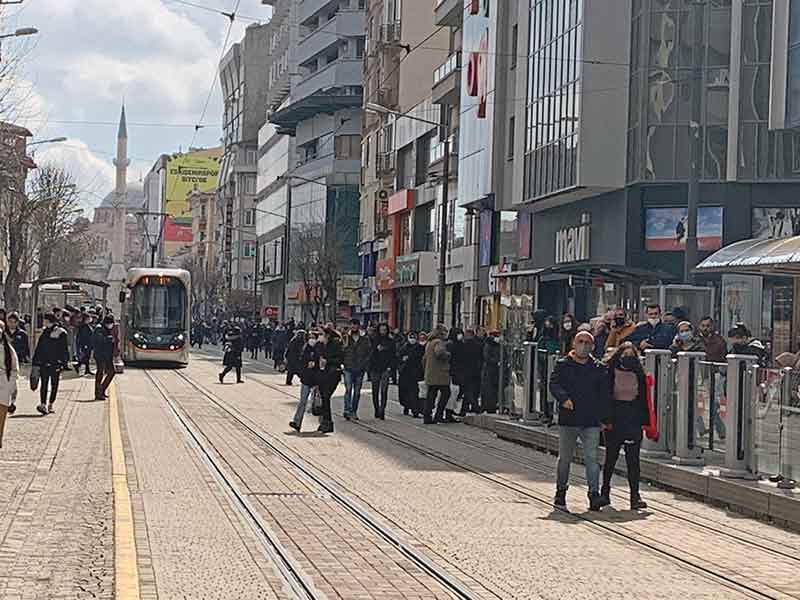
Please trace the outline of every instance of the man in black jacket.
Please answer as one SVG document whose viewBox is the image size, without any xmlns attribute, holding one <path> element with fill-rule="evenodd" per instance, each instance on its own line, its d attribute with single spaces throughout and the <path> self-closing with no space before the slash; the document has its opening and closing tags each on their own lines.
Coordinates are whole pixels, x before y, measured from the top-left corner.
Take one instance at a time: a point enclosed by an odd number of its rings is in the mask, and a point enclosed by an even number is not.
<svg viewBox="0 0 800 600">
<path fill-rule="evenodd" d="M 40 368 L 40 403 L 37 407 L 37 411 L 43 415 L 54 412 L 53 407 L 58 391 L 61 371 L 67 367 L 69 362 L 68 336 L 66 331 L 61 327 L 53 313 L 45 313 L 43 317 L 43 329 L 37 343 L 33 358 L 32 365 Z"/>
<path fill-rule="evenodd" d="M 388 389 L 391 371 L 396 367 L 397 353 L 394 341 L 389 335 L 389 328 L 387 323 L 381 323 L 375 336 L 372 340 L 372 353 L 370 357 L 369 372 L 372 385 L 372 396 L 376 419 L 385 419 L 385 409 L 388 398 Z"/>
<path fill-rule="evenodd" d="M 103 320 L 102 323 L 98 324 L 93 333 L 91 343 L 94 351 L 96 364 L 95 385 L 95 400 L 104 400 L 108 398 L 106 393 L 115 375 L 114 360 L 113 352 L 114 346 L 114 338 L 113 333 L 115 321 L 113 315 L 108 314 Z"/>
<path fill-rule="evenodd" d="M 478 400 L 481 384 L 481 376 L 483 365 L 483 344 L 476 338 L 474 329 L 467 329 L 464 333 L 464 342 L 461 351 L 462 380 L 463 398 L 460 416 L 464 417 L 468 413 L 479 413 L 480 409 Z"/>
<path fill-rule="evenodd" d="M 84 313 L 81 318 L 81 323 L 78 328 L 76 335 L 77 359 L 75 366 L 76 374 L 80 375 L 80 369 L 81 365 L 85 365 L 85 375 L 91 375 L 90 362 L 93 346 L 93 331 L 91 325 L 91 317 L 88 313 Z"/>
<path fill-rule="evenodd" d="M 6 333 L 12 345 L 18 356 L 18 360 L 21 365 L 30 362 L 30 358 L 29 339 L 27 333 L 20 325 L 18 312 L 12 312 L 7 315 L 6 329 Z"/>
<path fill-rule="evenodd" d="M 594 345 L 594 338 L 588 331 L 581 331 L 575 337 L 572 351 L 557 363 L 550 380 L 550 391 L 558 403 L 559 449 L 557 472 L 557 488 L 554 504 L 557 508 L 566 509 L 566 497 L 571 463 L 578 438 L 580 438 L 583 450 L 589 492 L 590 510 L 595 511 L 601 509 L 599 482 L 600 468 L 598 460 L 598 453 L 601 425 L 609 422 L 610 408 L 608 377 L 606 368 L 591 356 Z"/>
</svg>

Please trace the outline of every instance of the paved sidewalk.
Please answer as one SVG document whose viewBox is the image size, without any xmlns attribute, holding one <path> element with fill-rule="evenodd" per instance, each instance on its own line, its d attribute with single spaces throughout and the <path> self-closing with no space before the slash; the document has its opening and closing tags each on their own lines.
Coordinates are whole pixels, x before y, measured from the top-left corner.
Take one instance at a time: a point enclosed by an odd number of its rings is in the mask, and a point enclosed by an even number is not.
<svg viewBox="0 0 800 600">
<path fill-rule="evenodd" d="M 20 380 L 20 394 L 17 413 L 8 420 L 3 448 L 0 452 L 0 564 L 0 597 L 9 600 L 67 598 L 113 598 L 114 565 L 111 478 L 106 403 L 91 401 L 94 381 L 65 373 L 54 414 L 42 418 L 35 410 L 38 394 L 30 391 L 25 380 Z"/>
</svg>

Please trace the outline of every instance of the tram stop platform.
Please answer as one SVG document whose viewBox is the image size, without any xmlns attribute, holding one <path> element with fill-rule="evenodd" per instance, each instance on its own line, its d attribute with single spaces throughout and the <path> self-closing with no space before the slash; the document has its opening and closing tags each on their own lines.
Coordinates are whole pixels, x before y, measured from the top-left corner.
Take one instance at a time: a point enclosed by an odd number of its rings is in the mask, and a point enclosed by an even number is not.
<svg viewBox="0 0 800 600">
<path fill-rule="evenodd" d="M 643 480 L 657 487 L 677 492 L 714 505 L 725 507 L 735 512 L 772 522 L 791 529 L 800 531 L 800 489 L 780 489 L 777 484 L 765 479 L 754 480 L 725 478 L 720 476 L 721 469 L 712 455 L 705 461 L 710 464 L 700 466 L 677 464 L 670 458 L 647 457 L 643 452 L 641 459 L 641 476 Z M 559 442 L 557 426 L 551 426 L 528 424 L 507 416 L 484 414 L 468 416 L 463 420 L 466 424 L 493 432 L 498 438 L 520 444 L 548 454 L 557 455 Z M 617 464 L 616 473 L 625 474 L 625 461 L 621 458 Z M 578 462 L 583 462 L 580 446 L 574 459 Z M 605 457 L 605 449 L 601 447 L 599 458 L 602 465 Z"/>
</svg>

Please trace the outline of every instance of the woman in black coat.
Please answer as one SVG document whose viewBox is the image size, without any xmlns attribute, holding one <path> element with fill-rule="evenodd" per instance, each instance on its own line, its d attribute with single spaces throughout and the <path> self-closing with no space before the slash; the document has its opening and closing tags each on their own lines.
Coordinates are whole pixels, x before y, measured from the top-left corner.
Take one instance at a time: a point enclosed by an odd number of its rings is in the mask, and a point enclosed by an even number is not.
<svg viewBox="0 0 800 600">
<path fill-rule="evenodd" d="M 499 340 L 499 331 L 493 330 L 489 334 L 484 345 L 484 355 L 481 384 L 481 408 L 483 412 L 493 414 L 497 412 L 498 397 L 500 382 L 500 373 L 501 351 Z"/>
<path fill-rule="evenodd" d="M 225 332 L 224 343 L 225 352 L 223 358 L 224 369 L 219 375 L 220 384 L 224 382 L 224 378 L 231 370 L 235 369 L 237 376 L 237 383 L 243 383 L 242 376 L 242 354 L 244 347 L 243 337 L 241 328 L 237 326 L 233 326 Z"/>
<path fill-rule="evenodd" d="M 405 415 L 413 414 L 415 418 L 420 417 L 422 413 L 422 407 L 419 402 L 419 383 L 424 377 L 424 368 L 423 363 L 424 347 L 418 343 L 416 332 L 410 332 L 406 341 L 402 345 L 398 353 L 399 365 L 398 369 L 399 377 L 398 393 L 400 403 L 403 407 Z"/>
<path fill-rule="evenodd" d="M 615 465 L 621 449 L 625 449 L 627 468 L 627 476 L 630 488 L 630 506 L 632 511 L 648 507 L 639 494 L 640 480 L 640 448 L 643 437 L 643 427 L 649 423 L 649 412 L 647 402 L 647 382 L 637 349 L 631 342 L 625 342 L 613 354 L 608 364 L 611 405 L 611 421 L 605 426 L 606 455 L 601 493 L 601 502 L 603 506 L 610 504 L 610 489 Z"/>
<path fill-rule="evenodd" d="M 303 367 L 302 360 L 302 355 L 303 349 L 306 344 L 306 332 L 302 329 L 296 331 L 288 346 L 286 353 L 286 360 L 287 364 L 286 375 L 286 385 L 292 385 L 295 374 L 299 376 Z"/>
</svg>

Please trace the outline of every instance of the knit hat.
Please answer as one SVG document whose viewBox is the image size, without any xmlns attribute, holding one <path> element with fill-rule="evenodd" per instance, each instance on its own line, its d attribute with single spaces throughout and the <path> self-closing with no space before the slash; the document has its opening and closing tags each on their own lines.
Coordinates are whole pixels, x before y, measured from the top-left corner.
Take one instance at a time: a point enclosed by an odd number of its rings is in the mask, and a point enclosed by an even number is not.
<svg viewBox="0 0 800 600">
<path fill-rule="evenodd" d="M 580 339 L 588 339 L 593 345 L 595 340 L 593 335 L 588 331 L 581 330 L 575 335 L 574 342 L 575 344 Z"/>
</svg>

